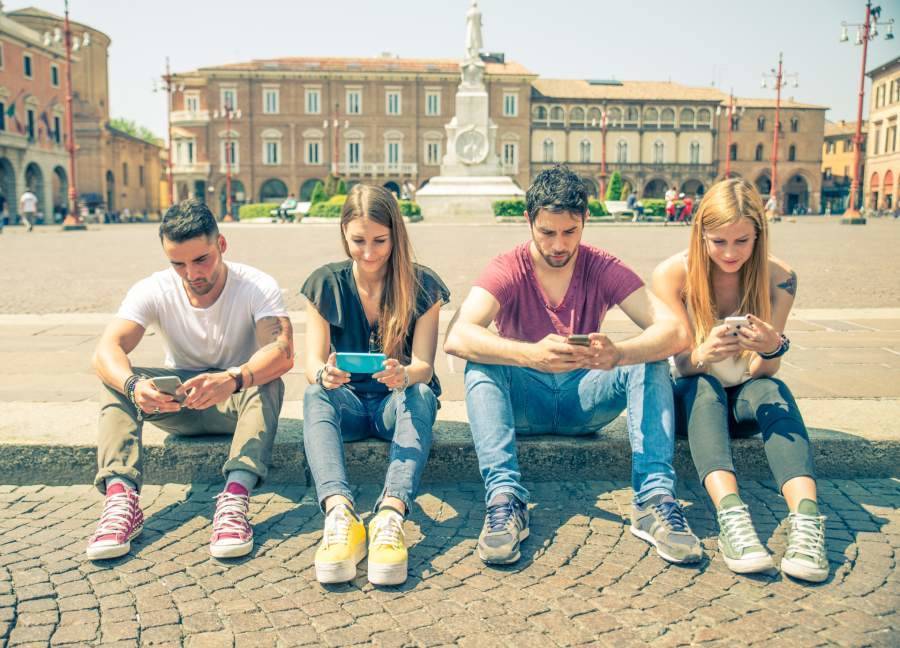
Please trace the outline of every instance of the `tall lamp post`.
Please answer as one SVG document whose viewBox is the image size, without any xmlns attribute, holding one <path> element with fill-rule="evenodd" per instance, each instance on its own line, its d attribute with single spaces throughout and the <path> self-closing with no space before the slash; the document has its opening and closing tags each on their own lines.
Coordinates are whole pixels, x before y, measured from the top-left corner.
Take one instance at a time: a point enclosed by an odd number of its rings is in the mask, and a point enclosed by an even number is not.
<svg viewBox="0 0 900 648">
<path fill-rule="evenodd" d="M 870 0 L 866 4 L 866 14 L 864 24 L 842 22 L 842 30 L 840 41 L 845 43 L 849 40 L 848 27 L 856 27 L 857 33 L 855 41 L 855 45 L 862 45 L 862 60 L 858 94 L 857 118 L 854 140 L 854 161 L 848 208 L 840 221 L 844 224 L 865 224 L 866 220 L 859 210 L 857 202 L 860 186 L 860 173 L 862 138 L 861 128 L 865 85 L 867 50 L 868 42 L 877 37 L 877 26 L 886 26 L 885 40 L 893 40 L 893 18 L 883 22 L 878 22 L 881 12 L 881 6 L 873 7 Z"/>
<path fill-rule="evenodd" d="M 331 174 L 336 177 L 339 176 L 339 165 L 340 153 L 338 137 L 338 132 L 340 128 L 347 129 L 349 126 L 349 120 L 344 120 L 342 125 L 338 117 L 339 105 L 335 102 L 331 120 L 327 119 L 323 120 L 323 128 L 327 130 L 330 126 L 332 129 L 332 157 Z"/>
<path fill-rule="evenodd" d="M 86 32 L 82 34 L 81 38 L 73 38 L 69 17 L 68 0 L 64 1 L 64 26 L 61 34 L 58 28 L 51 33 L 45 33 L 43 40 L 45 44 L 49 46 L 51 42 L 58 43 L 63 40 L 65 50 L 66 106 L 66 147 L 69 159 L 68 206 L 68 212 L 63 222 L 62 230 L 67 231 L 86 230 L 86 226 L 83 221 L 78 210 L 75 159 L 76 145 L 74 131 L 73 108 L 72 73 L 72 53 L 90 44 L 90 34 Z"/>
<path fill-rule="evenodd" d="M 167 98 L 167 136 L 168 140 L 167 153 L 168 158 L 166 167 L 168 190 L 168 198 L 170 206 L 174 204 L 174 188 L 173 167 L 174 161 L 173 157 L 172 118 L 173 93 L 177 91 L 182 92 L 185 88 L 184 84 L 176 82 L 176 75 L 171 74 L 170 67 L 169 58 L 166 56 L 166 71 L 163 77 L 163 86 L 154 88 L 154 91 L 162 91 L 166 92 Z"/>
<path fill-rule="evenodd" d="M 731 174 L 731 149 L 733 136 L 735 113 L 739 112 L 742 116 L 746 108 L 741 107 L 739 111 L 736 110 L 735 98 L 732 91 L 729 96 L 729 104 L 726 112 L 728 120 L 728 126 L 725 158 L 726 158 L 725 170 L 724 175 L 725 179 L 729 178 Z M 716 106 L 716 113 L 718 117 L 721 113 L 721 106 Z"/>
<path fill-rule="evenodd" d="M 777 69 L 773 68 L 767 73 L 763 73 L 761 87 L 766 88 L 772 86 L 776 91 L 776 104 L 772 154 L 771 159 L 771 178 L 770 199 L 778 200 L 777 173 L 778 149 L 781 128 L 780 117 L 781 89 L 788 84 L 786 77 L 793 78 L 793 88 L 799 85 L 796 74 L 784 74 L 783 69 L 783 53 L 779 52 Z"/>
<path fill-rule="evenodd" d="M 217 119 L 224 117 L 226 122 L 225 158 L 226 166 L 226 207 L 225 214 L 223 218 L 223 222 L 234 222 L 232 210 L 232 172 L 233 142 L 231 134 L 232 119 L 241 119 L 241 111 L 232 107 L 229 102 L 222 110 L 214 110 L 214 118 Z"/>
<path fill-rule="evenodd" d="M 601 159 L 600 182 L 599 201 L 605 200 L 607 181 L 608 176 L 606 163 L 607 155 L 606 137 L 607 133 L 607 110 L 605 106 L 601 111 L 600 125 L 601 131 Z M 596 118 L 592 120 L 592 126 L 597 127 Z"/>
</svg>

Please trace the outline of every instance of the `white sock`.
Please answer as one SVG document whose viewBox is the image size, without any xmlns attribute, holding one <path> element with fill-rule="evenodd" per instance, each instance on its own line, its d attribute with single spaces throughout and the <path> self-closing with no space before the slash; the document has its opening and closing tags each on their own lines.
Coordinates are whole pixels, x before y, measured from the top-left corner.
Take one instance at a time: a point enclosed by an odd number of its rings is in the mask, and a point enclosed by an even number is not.
<svg viewBox="0 0 900 648">
<path fill-rule="evenodd" d="M 137 490 L 135 483 L 124 477 L 116 476 L 105 479 L 105 483 L 107 490 L 114 484 L 119 484 L 123 485 L 126 489 L 133 490 Z"/>
<path fill-rule="evenodd" d="M 235 482 L 243 486 L 250 494 L 258 481 L 258 476 L 250 471 L 244 470 L 233 470 L 228 472 L 226 484 L 226 489 L 228 484 Z"/>
</svg>

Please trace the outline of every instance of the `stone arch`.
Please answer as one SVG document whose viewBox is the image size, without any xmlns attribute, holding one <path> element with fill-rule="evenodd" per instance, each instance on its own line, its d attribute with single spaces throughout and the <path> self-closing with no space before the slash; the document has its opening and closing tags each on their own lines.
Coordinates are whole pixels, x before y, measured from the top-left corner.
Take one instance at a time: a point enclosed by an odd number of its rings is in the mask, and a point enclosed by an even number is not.
<svg viewBox="0 0 900 648">
<path fill-rule="evenodd" d="M 7 157 L 0 157 L 0 216 L 3 224 L 8 224 L 15 221 L 18 210 L 16 191 L 16 176 L 14 167 Z"/>
<path fill-rule="evenodd" d="M 811 196 L 810 189 L 811 184 L 802 172 L 798 172 L 791 175 L 781 187 L 784 197 L 785 213 L 791 214 L 796 210 L 803 212 L 808 211 L 810 207 L 810 200 Z"/>
<path fill-rule="evenodd" d="M 25 185 L 26 189 L 34 193 L 38 200 L 38 211 L 43 214 L 45 220 L 49 214 L 46 202 L 44 176 L 42 169 L 36 162 L 31 162 L 26 165 L 24 175 Z"/>
<path fill-rule="evenodd" d="M 697 196 L 702 196 L 705 192 L 705 187 L 702 181 L 692 178 L 682 182 L 680 191 L 686 195 Z"/>
<path fill-rule="evenodd" d="M 542 105 L 538 105 L 533 108 L 532 112 L 534 119 L 544 121 L 546 121 L 548 116 L 547 108 Z"/>
<path fill-rule="evenodd" d="M 574 123 L 583 124 L 585 120 L 585 109 L 579 106 L 577 106 L 571 109 L 570 116 L 570 123 Z"/>
<path fill-rule="evenodd" d="M 232 178 L 231 183 L 232 205 L 232 216 L 236 218 L 239 216 L 239 207 L 247 202 L 247 195 L 242 181 L 238 179 Z M 219 192 L 220 214 L 225 215 L 227 208 L 227 199 L 226 195 L 227 183 L 223 178 Z"/>
<path fill-rule="evenodd" d="M 769 171 L 765 170 L 759 174 L 754 182 L 754 184 L 765 201 L 765 197 L 769 196 L 771 192 L 771 179 Z"/>
<path fill-rule="evenodd" d="M 288 195 L 288 189 L 286 184 L 281 180 L 277 178 L 271 178 L 262 183 L 260 190 L 260 202 L 264 203 L 269 202 L 282 202 Z"/>
<path fill-rule="evenodd" d="M 559 105 L 556 105 L 550 108 L 549 118 L 550 122 L 565 122 L 565 111 L 563 107 Z"/>
<path fill-rule="evenodd" d="M 659 120 L 659 114 L 658 110 L 654 107 L 648 107 L 644 109 L 643 120 L 645 126 L 649 125 L 656 126 Z"/>
<path fill-rule="evenodd" d="M 696 126 L 699 127 L 709 126 L 711 119 L 711 111 L 706 108 L 701 108 L 696 115 Z"/>
<path fill-rule="evenodd" d="M 675 111 L 671 108 L 668 107 L 661 110 L 660 117 L 660 123 L 662 127 L 670 126 L 674 126 L 675 122 Z"/>
<path fill-rule="evenodd" d="M 106 187 L 106 205 L 105 207 L 107 212 L 113 212 L 116 203 L 115 199 L 116 185 L 114 173 L 110 170 L 108 170 L 105 175 Z M 179 196 L 179 200 L 183 200 L 188 197 L 186 184 L 180 185 L 185 189 L 183 197 Z"/>
<path fill-rule="evenodd" d="M 679 117 L 679 124 L 681 128 L 693 128 L 695 120 L 695 113 L 693 109 L 688 107 L 686 107 L 681 110 Z"/>
<path fill-rule="evenodd" d="M 60 165 L 53 167 L 53 172 L 51 180 L 52 184 L 53 215 L 60 214 L 64 217 L 68 212 L 68 180 L 66 170 Z"/>
<path fill-rule="evenodd" d="M 589 197 L 593 197 L 595 198 L 599 197 L 599 187 L 597 183 L 593 178 L 586 176 L 582 176 L 581 178 L 587 190 Z"/>
<path fill-rule="evenodd" d="M 648 181 L 645 185 L 642 193 L 642 197 L 660 199 L 664 198 L 667 190 L 670 184 L 665 178 L 655 177 Z"/>
<path fill-rule="evenodd" d="M 600 127 L 602 120 L 602 111 L 597 107 L 591 107 L 587 113 L 587 122 L 593 127 Z"/>
</svg>

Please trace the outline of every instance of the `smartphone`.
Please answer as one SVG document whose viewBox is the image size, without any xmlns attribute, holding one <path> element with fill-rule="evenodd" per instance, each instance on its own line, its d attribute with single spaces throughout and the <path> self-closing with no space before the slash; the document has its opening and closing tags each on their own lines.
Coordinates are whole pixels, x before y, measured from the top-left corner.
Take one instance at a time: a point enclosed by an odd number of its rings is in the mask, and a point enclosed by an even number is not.
<svg viewBox="0 0 900 648">
<path fill-rule="evenodd" d="M 384 363 L 387 359 L 384 353 L 360 353 L 338 352 L 336 355 L 336 364 L 338 369 L 352 373 L 357 373 L 372 374 L 380 371 L 384 369 Z"/>
<path fill-rule="evenodd" d="M 724 318 L 724 324 L 732 329 L 739 329 L 743 326 L 749 326 L 749 322 L 746 316 L 733 316 Z"/>
<path fill-rule="evenodd" d="M 585 334 L 577 334 L 568 336 L 567 343 L 574 345 L 583 346 L 590 346 L 590 340 L 589 335 Z"/>
<path fill-rule="evenodd" d="M 173 396 L 176 401 L 180 403 L 184 401 L 187 395 L 183 394 L 176 394 L 177 389 L 183 384 L 181 380 L 178 376 L 173 375 L 169 376 L 163 376 L 151 378 L 155 388 L 162 393 Z"/>
</svg>

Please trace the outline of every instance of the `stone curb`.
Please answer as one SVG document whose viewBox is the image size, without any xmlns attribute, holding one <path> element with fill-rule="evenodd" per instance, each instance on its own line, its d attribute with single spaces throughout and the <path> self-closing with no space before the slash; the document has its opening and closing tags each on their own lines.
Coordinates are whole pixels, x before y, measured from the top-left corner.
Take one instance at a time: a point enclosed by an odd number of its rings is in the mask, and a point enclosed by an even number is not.
<svg viewBox="0 0 900 648">
<path fill-rule="evenodd" d="M 0 471 L 6 484 L 39 484 L 60 485 L 92 482 L 96 464 L 96 403 L 56 404 L 21 403 L 4 413 L 7 423 L 0 425 Z M 896 431 L 896 415 L 889 418 L 900 406 L 899 401 L 887 401 L 888 409 L 879 408 L 880 429 L 870 435 L 837 430 L 829 423 L 843 410 L 849 418 L 886 401 L 848 400 L 846 406 L 836 401 L 819 401 L 833 412 L 820 418 L 828 427 L 816 427 L 815 400 L 807 400 L 800 406 L 809 421 L 818 477 L 829 478 L 893 477 L 900 474 L 900 435 Z M 598 434 L 581 437 L 529 436 L 519 437 L 518 450 L 521 472 L 526 479 L 534 481 L 575 480 L 630 480 L 631 454 L 624 417 L 620 417 Z M 147 483 L 181 483 L 218 480 L 229 449 L 229 436 L 172 437 L 147 424 L 144 431 L 145 477 Z M 464 420 L 449 420 L 445 411 L 435 426 L 435 439 L 423 480 L 430 482 L 450 482 L 480 480 L 468 425 L 459 413 L 462 403 L 450 403 L 451 417 Z M 281 418 L 269 482 L 312 485 L 303 450 L 302 419 Z M 351 479 L 356 483 L 380 482 L 384 478 L 389 446 L 384 442 L 374 440 L 345 444 L 345 456 Z M 760 437 L 732 440 L 734 462 L 739 476 L 757 479 L 772 479 Z M 696 477 L 686 440 L 676 441 L 676 470 L 681 479 Z M 10 430 L 18 419 L 17 433 Z"/>
</svg>

